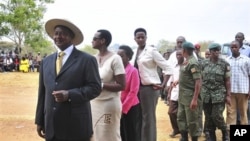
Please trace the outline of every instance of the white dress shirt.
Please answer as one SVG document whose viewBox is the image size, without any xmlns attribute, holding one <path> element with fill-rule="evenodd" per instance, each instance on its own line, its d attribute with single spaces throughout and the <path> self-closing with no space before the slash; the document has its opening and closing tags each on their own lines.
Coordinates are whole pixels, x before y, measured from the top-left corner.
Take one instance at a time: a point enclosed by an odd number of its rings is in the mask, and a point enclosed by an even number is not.
<svg viewBox="0 0 250 141">
<path fill-rule="evenodd" d="M 74 46 L 72 45 L 63 51 L 65 54 L 63 57 L 62 63 L 62 67 L 63 66 L 71 54 L 73 50 Z M 59 53 L 61 51 L 58 51 L 58 55 Z"/>
<path fill-rule="evenodd" d="M 142 85 L 146 85 L 161 84 L 161 81 L 157 72 L 157 66 L 159 66 L 167 76 L 172 74 L 172 70 L 171 66 L 168 62 L 159 52 L 156 48 L 149 46 L 145 46 L 145 47 L 141 53 L 137 58 L 138 69 Z M 136 56 L 137 52 L 137 48 L 130 62 L 133 66 L 135 63 Z"/>
</svg>

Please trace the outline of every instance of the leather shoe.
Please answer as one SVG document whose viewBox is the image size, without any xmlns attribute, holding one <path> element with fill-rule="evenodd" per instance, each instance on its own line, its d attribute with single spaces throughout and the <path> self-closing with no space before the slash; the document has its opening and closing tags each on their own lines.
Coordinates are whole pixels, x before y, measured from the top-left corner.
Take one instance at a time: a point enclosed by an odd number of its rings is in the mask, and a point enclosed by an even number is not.
<svg viewBox="0 0 250 141">
<path fill-rule="evenodd" d="M 180 132 L 175 132 L 173 131 L 169 136 L 173 138 L 178 134 L 180 134 Z"/>
</svg>

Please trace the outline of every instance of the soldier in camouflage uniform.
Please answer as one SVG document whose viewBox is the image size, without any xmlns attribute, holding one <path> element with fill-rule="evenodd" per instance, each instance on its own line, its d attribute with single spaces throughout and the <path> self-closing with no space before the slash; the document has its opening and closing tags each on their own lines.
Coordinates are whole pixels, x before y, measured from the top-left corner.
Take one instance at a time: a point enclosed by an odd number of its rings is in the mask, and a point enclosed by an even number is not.
<svg viewBox="0 0 250 141">
<path fill-rule="evenodd" d="M 206 140 L 209 141 L 216 141 L 216 137 L 215 132 L 217 126 L 222 132 L 223 137 L 222 138 L 223 141 L 228 141 L 229 139 L 228 134 L 226 128 L 226 124 L 223 116 L 223 112 L 225 108 L 225 101 L 228 105 L 229 104 L 231 103 L 230 96 L 230 66 L 228 62 L 221 58 L 219 58 L 219 55 L 221 47 L 218 43 L 213 43 L 208 46 L 211 54 L 210 59 L 207 59 L 202 62 L 202 83 L 201 94 L 202 98 L 205 117 L 205 121 L 207 122 L 206 127 L 209 133 L 209 136 L 206 136 Z"/>
<path fill-rule="evenodd" d="M 201 99 L 199 104 L 198 102 L 199 108 L 199 124 L 200 128 L 199 129 L 200 135 L 198 136 L 201 136 L 203 129 L 203 109 L 202 102 Z M 200 55 L 200 47 L 201 49 L 200 43 L 199 45 L 198 43 L 194 45 L 195 50 L 193 51 L 196 53 L 199 64 L 200 66 L 202 62 L 205 58 Z M 204 132 L 205 134 L 205 129 Z"/>
<path fill-rule="evenodd" d="M 192 141 L 197 141 L 200 134 L 199 131 L 199 118 L 198 120 L 199 109 L 198 104 L 200 100 L 199 92 L 200 94 L 201 77 L 200 68 L 199 64 L 197 60 L 193 55 L 193 53 L 194 47 L 192 43 L 188 42 L 184 42 L 182 45 L 183 50 L 182 53 L 186 60 L 182 66 L 180 67 L 179 88 L 178 110 L 177 117 L 177 121 L 179 129 L 181 133 L 181 137 L 180 141 L 188 141 L 188 131 L 192 139 Z"/>
</svg>

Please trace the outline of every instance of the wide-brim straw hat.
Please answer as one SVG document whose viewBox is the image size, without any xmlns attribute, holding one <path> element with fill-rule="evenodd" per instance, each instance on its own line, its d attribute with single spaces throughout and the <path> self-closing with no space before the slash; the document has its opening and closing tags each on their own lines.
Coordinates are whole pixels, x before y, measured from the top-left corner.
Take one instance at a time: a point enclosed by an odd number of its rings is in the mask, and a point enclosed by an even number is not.
<svg viewBox="0 0 250 141">
<path fill-rule="evenodd" d="M 75 35 L 73 39 L 72 38 L 72 43 L 75 45 L 77 45 L 81 43 L 84 39 L 84 37 L 80 29 L 75 25 L 69 21 L 64 19 L 51 19 L 47 21 L 45 25 L 45 29 L 48 35 L 53 39 L 54 34 L 55 30 L 55 27 L 59 25 L 64 26 L 70 29 L 74 34 Z"/>
</svg>

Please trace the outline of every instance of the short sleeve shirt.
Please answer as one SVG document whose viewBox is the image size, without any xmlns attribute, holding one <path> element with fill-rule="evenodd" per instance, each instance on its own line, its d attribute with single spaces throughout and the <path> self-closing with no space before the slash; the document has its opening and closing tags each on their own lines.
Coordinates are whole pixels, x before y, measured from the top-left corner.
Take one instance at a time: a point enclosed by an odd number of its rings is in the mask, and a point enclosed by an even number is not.
<svg viewBox="0 0 250 141">
<path fill-rule="evenodd" d="M 189 56 L 191 57 L 187 58 L 187 63 L 181 66 L 180 70 L 179 85 L 179 102 L 185 105 L 189 105 L 193 97 L 194 92 L 195 88 L 195 82 L 196 80 L 201 78 L 201 73 L 199 64 L 197 60 L 194 56 Z"/>
<path fill-rule="evenodd" d="M 200 79 L 201 78 L 201 74 L 200 67 L 198 62 L 194 56 L 190 56 L 187 61 L 188 61 L 188 63 L 184 65 L 181 66 L 180 71 L 180 76 L 179 83 L 181 88 L 179 89 L 185 89 L 194 90 L 195 86 L 195 81 L 196 79 Z"/>
</svg>

